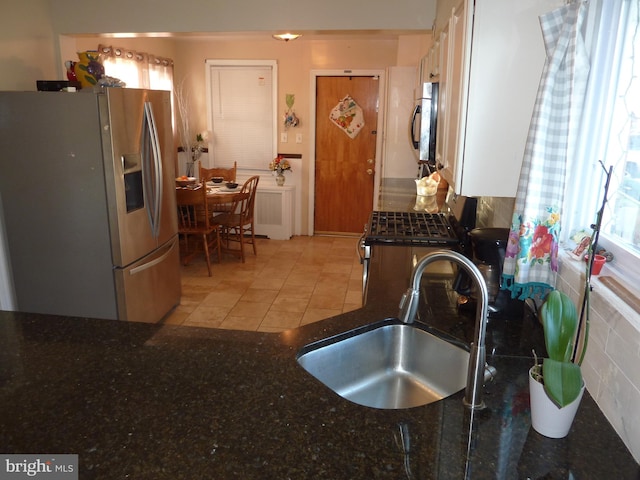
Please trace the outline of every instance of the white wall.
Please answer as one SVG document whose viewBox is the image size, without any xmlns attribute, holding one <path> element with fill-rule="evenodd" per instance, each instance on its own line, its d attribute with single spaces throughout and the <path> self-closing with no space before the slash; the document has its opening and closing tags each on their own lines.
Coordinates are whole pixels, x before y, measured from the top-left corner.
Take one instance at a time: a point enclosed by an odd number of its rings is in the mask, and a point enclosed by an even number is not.
<svg viewBox="0 0 640 480">
<path fill-rule="evenodd" d="M 71 0 L 51 0 L 51 12 L 55 32 L 61 34 L 124 32 L 237 32 L 283 30 L 303 30 L 308 31 L 331 30 L 429 30 L 433 24 L 436 0 L 405 0 L 398 2 L 383 0 L 353 0 L 349 2 L 338 0 L 325 0 L 321 2 L 314 0 L 202 0 L 112 0 L 104 4 Z"/>
<path fill-rule="evenodd" d="M 36 90 L 35 79 L 58 79 L 55 58 L 55 51 L 57 44 L 53 32 L 49 11 L 49 0 L 23 0 L 19 2 L 11 2 L 11 8 L 3 4 L 0 16 L 0 90 Z"/>
</svg>

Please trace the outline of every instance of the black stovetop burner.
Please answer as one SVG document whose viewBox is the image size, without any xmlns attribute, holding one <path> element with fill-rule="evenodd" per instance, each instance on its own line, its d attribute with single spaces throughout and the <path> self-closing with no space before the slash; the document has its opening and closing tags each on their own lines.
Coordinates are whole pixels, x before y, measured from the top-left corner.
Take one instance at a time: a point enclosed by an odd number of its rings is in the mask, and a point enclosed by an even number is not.
<svg viewBox="0 0 640 480">
<path fill-rule="evenodd" d="M 365 245 L 380 244 L 438 246 L 446 245 L 451 246 L 460 244 L 460 240 L 452 227 L 447 215 L 442 213 L 410 212 L 373 211 L 368 224 L 368 230 L 364 238 Z"/>
</svg>

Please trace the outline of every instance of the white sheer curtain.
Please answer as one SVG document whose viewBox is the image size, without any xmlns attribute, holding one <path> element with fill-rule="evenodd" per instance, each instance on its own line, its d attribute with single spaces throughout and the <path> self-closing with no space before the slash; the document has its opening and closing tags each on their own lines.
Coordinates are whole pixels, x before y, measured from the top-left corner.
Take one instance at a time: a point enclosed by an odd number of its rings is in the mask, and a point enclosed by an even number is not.
<svg viewBox="0 0 640 480">
<path fill-rule="evenodd" d="M 128 88 L 140 88 L 173 91 L 173 63 L 171 59 L 152 55 L 144 52 L 139 52 L 119 47 L 99 45 L 98 50 L 102 56 L 105 69 L 105 75 L 119 79 L 125 82 Z"/>
<path fill-rule="evenodd" d="M 630 285 L 640 285 L 640 168 L 640 61 L 637 57 L 640 50 L 640 6 L 637 0 L 591 0 L 589 6 L 592 28 L 592 68 L 586 98 L 577 160 L 569 176 L 573 183 L 568 188 L 563 229 L 563 240 L 570 238 L 576 231 L 589 230 L 603 201 L 605 170 L 598 162 L 602 161 L 607 170 L 613 166 L 613 171 L 598 244 L 614 256 L 614 261 L 607 264 L 609 272 Z"/>
<path fill-rule="evenodd" d="M 619 36 L 618 28 L 623 10 L 624 0 L 592 0 L 589 10 L 588 29 L 589 42 L 591 46 L 591 68 L 585 100 L 579 139 L 576 149 L 576 158 L 567 174 L 568 182 L 563 211 L 564 222 L 560 242 L 567 242 L 569 238 L 579 230 L 586 229 L 596 220 L 595 215 L 602 201 L 601 190 L 601 183 L 603 179 L 603 170 L 598 161 L 610 162 L 605 153 L 609 134 L 603 135 L 604 128 L 611 123 L 614 90 L 607 86 L 618 78 L 620 67 L 620 51 L 616 52 L 616 43 Z M 593 191 L 592 195 L 584 194 Z"/>
</svg>

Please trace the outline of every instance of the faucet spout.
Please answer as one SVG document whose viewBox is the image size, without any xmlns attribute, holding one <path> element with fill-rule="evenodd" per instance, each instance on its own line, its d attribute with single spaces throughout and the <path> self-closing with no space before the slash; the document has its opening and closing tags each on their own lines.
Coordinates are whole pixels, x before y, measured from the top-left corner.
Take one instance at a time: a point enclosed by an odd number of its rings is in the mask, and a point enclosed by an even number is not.
<svg viewBox="0 0 640 480">
<path fill-rule="evenodd" d="M 474 263 L 462 254 L 451 250 L 443 250 L 430 253 L 423 257 L 415 266 L 413 270 L 411 285 L 403 295 L 400 304 L 399 319 L 405 323 L 413 323 L 417 314 L 419 302 L 420 286 L 422 275 L 429 264 L 440 260 L 451 261 L 462 267 L 475 283 L 480 297 L 476 310 L 476 321 L 474 339 L 471 347 L 464 400 L 464 404 L 471 409 L 481 409 L 485 407 L 482 388 L 484 382 L 486 361 L 485 346 L 486 330 L 488 315 L 488 288 L 482 275 Z"/>
</svg>

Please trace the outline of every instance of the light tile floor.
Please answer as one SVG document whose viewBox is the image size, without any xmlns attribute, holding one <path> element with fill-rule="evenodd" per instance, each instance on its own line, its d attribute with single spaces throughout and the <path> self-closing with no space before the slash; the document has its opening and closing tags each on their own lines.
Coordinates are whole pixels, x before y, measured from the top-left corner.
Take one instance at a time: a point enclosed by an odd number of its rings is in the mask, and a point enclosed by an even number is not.
<svg viewBox="0 0 640 480">
<path fill-rule="evenodd" d="M 166 324 L 267 332 L 278 332 L 334 316 L 361 307 L 362 269 L 356 249 L 358 239 L 354 237 L 296 236 L 289 240 L 257 239 L 257 255 L 253 256 L 250 245 L 244 265 L 235 256 L 223 255 L 221 263 L 212 262 L 212 276 L 208 277 L 204 255 L 196 256 L 188 266 L 182 266 L 182 296 L 180 305 L 164 320 Z"/>
</svg>

